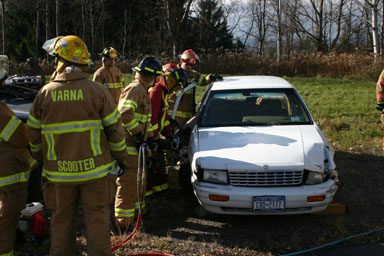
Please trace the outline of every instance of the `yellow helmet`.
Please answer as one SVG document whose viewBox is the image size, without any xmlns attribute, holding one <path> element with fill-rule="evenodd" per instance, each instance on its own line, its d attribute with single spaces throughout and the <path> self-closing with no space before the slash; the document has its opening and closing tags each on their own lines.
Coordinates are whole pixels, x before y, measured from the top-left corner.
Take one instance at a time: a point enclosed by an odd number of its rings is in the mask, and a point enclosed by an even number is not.
<svg viewBox="0 0 384 256">
<path fill-rule="evenodd" d="M 67 36 L 62 36 L 58 37 L 48 40 L 44 43 L 42 48 L 48 53 L 52 56 L 54 56 L 61 60 L 77 65 L 82 66 L 87 66 L 93 64 L 90 58 L 90 54 L 88 51 L 87 47 L 83 41 L 78 37 L 74 35 L 69 35 Z"/>
</svg>

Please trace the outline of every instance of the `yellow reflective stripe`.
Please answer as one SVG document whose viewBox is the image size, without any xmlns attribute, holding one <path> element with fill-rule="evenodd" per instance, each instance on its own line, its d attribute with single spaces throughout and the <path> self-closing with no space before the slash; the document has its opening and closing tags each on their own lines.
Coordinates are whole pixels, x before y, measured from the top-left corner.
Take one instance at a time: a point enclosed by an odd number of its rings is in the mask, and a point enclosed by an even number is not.
<svg viewBox="0 0 384 256">
<path fill-rule="evenodd" d="M 77 121 L 58 123 L 49 124 L 41 125 L 42 129 L 42 134 L 58 134 L 76 132 L 82 132 L 97 129 L 103 129 L 103 127 L 101 123 L 101 120 L 85 120 L 83 121 Z"/>
<path fill-rule="evenodd" d="M 135 214 L 135 209 L 132 208 L 130 209 L 115 208 L 115 217 L 133 217 Z"/>
<path fill-rule="evenodd" d="M 154 192 L 160 192 L 161 190 L 161 186 L 159 185 L 157 186 L 153 186 L 152 188 Z"/>
<path fill-rule="evenodd" d="M 153 115 L 149 114 L 147 115 L 134 112 L 136 113 L 134 115 L 136 120 L 140 122 L 147 122 L 149 119 L 149 121 L 151 120 L 151 116 Z"/>
<path fill-rule="evenodd" d="M 20 120 L 15 117 L 17 116 L 12 116 L 10 120 L 9 120 L 7 124 L 1 132 L 0 135 L 0 140 L 4 140 L 4 141 L 8 142 L 10 138 L 14 133 L 16 129 L 20 126 L 21 122 Z"/>
<path fill-rule="evenodd" d="M 14 256 L 14 253 L 13 248 L 10 252 L 2 254 L 0 254 L 0 256 Z"/>
<path fill-rule="evenodd" d="M 100 178 L 104 177 L 113 170 L 113 162 L 106 164 L 98 167 L 94 169 L 88 171 L 78 172 L 61 172 L 55 171 L 57 172 L 48 171 L 47 169 L 43 168 L 42 176 L 47 178 L 49 180 L 55 182 L 78 182 L 91 180 Z"/>
<path fill-rule="evenodd" d="M 146 205 L 145 200 L 142 202 L 141 208 L 145 208 Z M 138 202 L 136 202 L 135 207 L 137 209 L 139 209 L 140 205 L 140 203 Z"/>
<path fill-rule="evenodd" d="M 108 88 L 122 88 L 123 87 L 123 83 L 108 83 Z"/>
<path fill-rule="evenodd" d="M 128 131 L 132 130 L 138 126 L 139 124 L 134 118 L 132 121 L 126 124 L 123 124 L 123 125 Z"/>
<path fill-rule="evenodd" d="M 41 121 L 37 119 L 30 114 L 29 115 L 27 121 L 27 125 L 34 128 L 39 129 L 41 128 Z"/>
<path fill-rule="evenodd" d="M 37 163 L 37 161 L 32 157 L 30 157 L 28 161 L 29 161 L 29 167 L 32 169 L 36 167 Z"/>
<path fill-rule="evenodd" d="M 125 140 L 124 138 L 123 140 L 117 143 L 114 143 L 109 141 L 110 149 L 113 151 L 121 151 L 126 149 L 126 145 Z"/>
<path fill-rule="evenodd" d="M 168 189 L 169 188 L 169 184 L 168 183 L 164 183 L 166 184 L 163 184 L 160 186 L 162 191 Z"/>
<path fill-rule="evenodd" d="M 41 151 L 42 147 L 42 145 L 40 144 L 34 144 L 30 143 L 29 146 L 30 144 L 30 149 L 32 152 L 36 152 Z"/>
<path fill-rule="evenodd" d="M 147 131 L 150 132 L 154 131 L 154 129 L 152 125 L 151 124 L 150 122 L 149 124 L 149 129 L 148 127 Z"/>
<path fill-rule="evenodd" d="M 188 112 L 176 111 L 176 115 L 174 116 L 184 118 L 192 117 L 192 113 L 190 112 Z M 171 115 L 172 115 L 173 111 L 172 110 L 168 110 L 168 114 Z"/>
<path fill-rule="evenodd" d="M 136 102 L 132 100 L 123 100 L 125 101 L 121 101 L 119 104 L 119 108 L 129 108 L 133 109 L 134 112 L 136 110 L 138 106 Z"/>
<path fill-rule="evenodd" d="M 158 124 L 156 122 L 156 124 L 152 126 L 153 130 L 157 130 L 158 128 Z"/>
<path fill-rule="evenodd" d="M 93 156 L 101 155 L 102 153 L 100 143 L 101 130 L 91 130 L 90 133 L 90 142 L 93 154 Z"/>
<path fill-rule="evenodd" d="M 109 126 L 118 122 L 118 120 L 121 116 L 118 110 L 118 108 L 116 108 L 112 113 L 103 118 L 102 117 L 102 122 L 104 126 Z"/>
<path fill-rule="evenodd" d="M 162 75 L 162 72 L 157 70 L 155 72 L 155 70 L 148 67 L 144 67 L 144 69 L 150 72 L 155 74 Z"/>
<path fill-rule="evenodd" d="M 145 197 L 147 197 L 153 194 L 154 193 L 153 190 L 150 190 L 145 192 Z"/>
<path fill-rule="evenodd" d="M 127 145 L 126 149 L 127 147 L 127 151 L 129 155 L 138 155 L 138 152 L 136 147 L 128 147 Z"/>
<path fill-rule="evenodd" d="M 15 174 L 3 177 L 0 177 L 0 187 L 2 187 L 14 184 L 16 183 L 27 182 L 30 176 L 31 169 L 28 169 L 28 170 L 24 172 L 20 172 Z"/>
<path fill-rule="evenodd" d="M 54 135 L 52 134 L 44 134 L 45 138 L 48 145 L 47 156 L 47 160 L 57 160 L 57 157 L 54 148 L 55 144 L 54 139 Z"/>
</svg>

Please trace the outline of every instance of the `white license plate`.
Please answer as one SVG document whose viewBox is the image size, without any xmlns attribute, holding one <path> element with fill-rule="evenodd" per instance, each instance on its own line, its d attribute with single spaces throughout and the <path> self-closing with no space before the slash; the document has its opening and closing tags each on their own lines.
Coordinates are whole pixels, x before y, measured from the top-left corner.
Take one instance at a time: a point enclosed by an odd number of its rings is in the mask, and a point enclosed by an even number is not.
<svg viewBox="0 0 384 256">
<path fill-rule="evenodd" d="M 253 197 L 253 211 L 256 212 L 273 212 L 284 211 L 285 209 L 285 196 L 255 196 L 257 197 Z"/>
</svg>

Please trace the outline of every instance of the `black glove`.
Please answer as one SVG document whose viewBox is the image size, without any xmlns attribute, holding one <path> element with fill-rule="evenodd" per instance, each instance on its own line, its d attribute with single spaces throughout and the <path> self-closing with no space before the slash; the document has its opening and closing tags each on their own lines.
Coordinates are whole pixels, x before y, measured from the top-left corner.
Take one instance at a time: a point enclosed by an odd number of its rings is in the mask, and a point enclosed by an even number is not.
<svg viewBox="0 0 384 256">
<path fill-rule="evenodd" d="M 210 74 L 209 79 L 210 80 L 213 82 L 216 81 L 222 81 L 223 79 L 223 77 L 217 74 Z"/>
<path fill-rule="evenodd" d="M 172 128 L 173 128 L 177 127 L 178 129 L 178 124 L 176 120 L 171 118 L 169 118 L 169 121 Z"/>
<path fill-rule="evenodd" d="M 126 168 L 124 164 L 122 162 L 118 161 L 117 162 L 117 167 L 116 165 L 117 169 L 117 176 L 119 177 L 125 173 Z"/>
<path fill-rule="evenodd" d="M 136 146 L 138 148 L 140 148 L 141 145 L 145 143 L 144 138 L 141 132 L 138 133 L 133 136 L 135 136 Z"/>
<path fill-rule="evenodd" d="M 376 108 L 377 110 L 382 111 L 384 108 L 384 103 L 377 103 Z"/>
<path fill-rule="evenodd" d="M 172 145 L 170 141 L 166 139 L 160 139 L 160 138 L 153 141 L 157 144 L 160 149 L 171 149 Z"/>
<path fill-rule="evenodd" d="M 180 145 L 180 138 L 178 136 L 174 135 L 175 136 L 167 136 L 167 140 L 171 143 L 171 149 L 178 149 Z"/>
<path fill-rule="evenodd" d="M 149 148 L 152 152 L 156 152 L 158 147 L 158 146 L 155 140 L 151 137 L 147 139 L 147 143 L 149 147 Z"/>
</svg>

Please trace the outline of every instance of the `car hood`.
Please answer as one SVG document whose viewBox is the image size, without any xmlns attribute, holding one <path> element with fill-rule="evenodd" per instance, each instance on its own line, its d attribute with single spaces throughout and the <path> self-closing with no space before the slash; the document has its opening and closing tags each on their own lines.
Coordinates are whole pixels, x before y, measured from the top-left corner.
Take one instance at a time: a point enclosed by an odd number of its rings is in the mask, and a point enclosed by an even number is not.
<svg viewBox="0 0 384 256">
<path fill-rule="evenodd" d="M 243 127 L 199 128 L 195 135 L 196 151 L 193 155 L 193 162 L 204 168 L 235 170 L 284 170 L 300 170 L 305 169 L 323 173 L 324 168 L 325 150 L 325 142 L 314 125 L 306 125 L 296 126 Z"/>
</svg>

